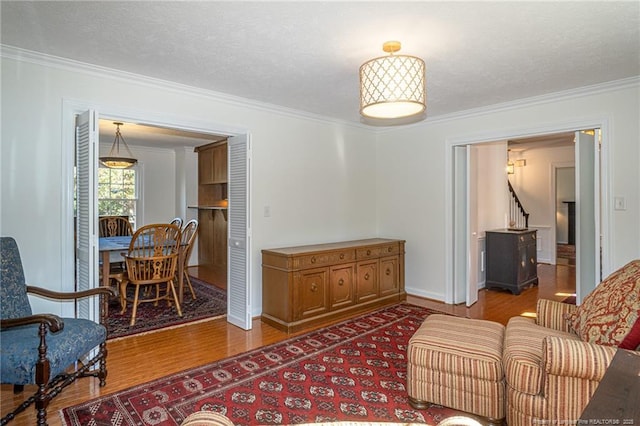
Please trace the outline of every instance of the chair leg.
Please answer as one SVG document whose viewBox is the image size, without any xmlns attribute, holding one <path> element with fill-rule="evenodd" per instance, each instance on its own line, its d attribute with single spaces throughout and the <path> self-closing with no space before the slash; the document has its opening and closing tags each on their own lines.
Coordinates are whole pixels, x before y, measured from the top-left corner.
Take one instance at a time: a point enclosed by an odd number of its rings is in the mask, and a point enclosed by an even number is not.
<svg viewBox="0 0 640 426">
<path fill-rule="evenodd" d="M 159 283 L 155 285 L 156 291 L 155 297 L 154 306 L 158 306 L 160 298 L 160 283 Z"/>
<path fill-rule="evenodd" d="M 136 284 L 135 288 L 133 306 L 132 311 L 132 315 L 130 325 L 131 326 L 135 325 L 135 322 L 138 304 L 140 286 Z"/>
<path fill-rule="evenodd" d="M 120 294 L 119 293 L 121 308 L 121 312 L 119 313 L 124 314 L 126 311 L 126 289 L 128 282 L 127 280 L 124 280 L 120 282 L 119 290 Z"/>
<path fill-rule="evenodd" d="M 192 286 L 188 273 L 185 271 L 183 272 L 184 276 L 184 282 L 186 282 L 190 290 L 193 300 L 196 300 L 196 295 Z"/>
<path fill-rule="evenodd" d="M 99 371 L 98 375 L 100 387 L 104 387 L 106 384 L 107 370 L 106 366 L 107 348 L 106 341 L 100 344 L 100 350 L 102 351 L 103 355 L 99 362 Z"/>
<path fill-rule="evenodd" d="M 178 300 L 177 295 L 173 282 L 173 280 L 172 280 L 168 282 L 168 287 L 170 287 L 176 307 L 179 316 L 182 317 L 182 313 L 180 305 Z"/>
<path fill-rule="evenodd" d="M 166 290 L 165 288 L 163 299 L 167 299 L 167 307 L 171 308 L 171 293 L 169 293 L 169 282 L 165 283 L 167 286 Z M 160 284 L 158 284 L 158 288 L 160 288 Z M 158 297 L 160 297 L 160 293 L 158 293 Z"/>
</svg>

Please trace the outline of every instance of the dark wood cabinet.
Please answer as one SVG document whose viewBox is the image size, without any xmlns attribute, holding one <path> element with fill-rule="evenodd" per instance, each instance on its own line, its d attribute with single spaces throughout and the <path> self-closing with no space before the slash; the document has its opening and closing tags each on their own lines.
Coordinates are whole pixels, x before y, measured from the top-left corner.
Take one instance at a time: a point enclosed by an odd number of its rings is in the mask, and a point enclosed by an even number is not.
<svg viewBox="0 0 640 426">
<path fill-rule="evenodd" d="M 262 320 L 279 329 L 292 332 L 319 322 L 349 316 L 358 312 L 406 300 L 404 285 L 404 240 L 371 239 L 275 249 L 262 249 Z"/>
<path fill-rule="evenodd" d="M 537 270 L 537 230 L 520 230 L 500 229 L 496 230 L 486 231 L 486 280 L 485 287 L 490 288 L 500 288 L 508 290 L 517 296 L 525 286 L 538 283 Z"/>
</svg>

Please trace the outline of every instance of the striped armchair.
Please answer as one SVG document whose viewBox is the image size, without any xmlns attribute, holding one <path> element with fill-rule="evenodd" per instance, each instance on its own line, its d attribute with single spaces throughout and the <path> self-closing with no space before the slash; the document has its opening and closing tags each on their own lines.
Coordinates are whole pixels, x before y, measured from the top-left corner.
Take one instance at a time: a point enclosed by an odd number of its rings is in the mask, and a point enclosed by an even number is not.
<svg viewBox="0 0 640 426">
<path fill-rule="evenodd" d="M 536 424 L 575 424 L 595 391 L 618 348 L 639 349 L 638 344 L 640 333 L 640 261 L 630 263 L 614 273 L 600 284 L 583 302 L 579 307 L 554 301 L 541 299 L 537 305 L 537 316 L 535 320 L 522 317 L 512 317 L 506 327 L 503 354 L 503 362 L 507 387 L 506 409 L 508 426 L 528 426 Z"/>
</svg>

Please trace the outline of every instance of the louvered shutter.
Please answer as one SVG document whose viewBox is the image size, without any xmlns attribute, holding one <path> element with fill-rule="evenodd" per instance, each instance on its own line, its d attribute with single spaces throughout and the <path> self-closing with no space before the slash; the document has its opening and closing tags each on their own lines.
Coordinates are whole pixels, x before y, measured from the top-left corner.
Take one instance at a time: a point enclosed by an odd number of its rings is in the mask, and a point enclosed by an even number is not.
<svg viewBox="0 0 640 426">
<path fill-rule="evenodd" d="M 228 160 L 229 180 L 228 202 L 229 232 L 227 305 L 227 321 L 246 330 L 251 329 L 250 289 L 250 274 L 251 232 L 248 200 L 250 200 L 250 146 L 249 135 L 240 135 L 228 139 L 229 156 Z"/>
<path fill-rule="evenodd" d="M 97 278 L 98 254 L 97 233 L 97 167 L 98 115 L 94 110 L 89 110 L 77 117 L 76 122 L 76 258 L 77 266 L 76 288 L 80 291 L 96 287 Z M 99 321 L 99 303 L 98 298 L 85 298 L 78 301 L 76 317 Z"/>
</svg>

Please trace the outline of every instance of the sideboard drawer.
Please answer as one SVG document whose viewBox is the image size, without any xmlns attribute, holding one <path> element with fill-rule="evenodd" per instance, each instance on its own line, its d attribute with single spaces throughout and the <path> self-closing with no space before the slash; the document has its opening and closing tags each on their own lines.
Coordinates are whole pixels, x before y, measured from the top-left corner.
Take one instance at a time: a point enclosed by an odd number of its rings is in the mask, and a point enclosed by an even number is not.
<svg viewBox="0 0 640 426">
<path fill-rule="evenodd" d="M 370 246 L 357 249 L 357 259 L 362 260 L 374 258 L 378 258 L 382 256 L 389 256 L 394 255 L 399 253 L 399 244 L 395 243 L 394 244 L 390 244 L 375 246 Z"/>
<path fill-rule="evenodd" d="M 319 253 L 299 257 L 297 266 L 301 269 L 312 267 L 317 267 L 351 262 L 355 260 L 355 250 L 346 250 L 342 251 Z"/>
</svg>

